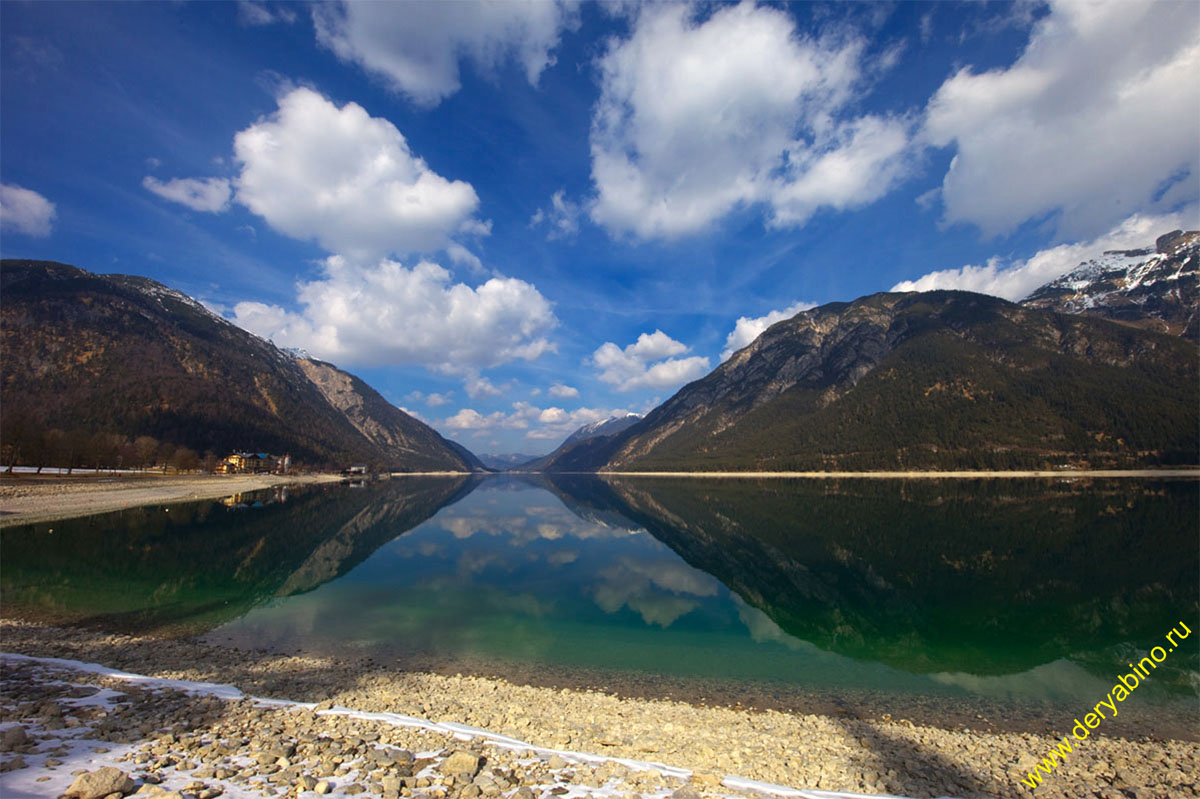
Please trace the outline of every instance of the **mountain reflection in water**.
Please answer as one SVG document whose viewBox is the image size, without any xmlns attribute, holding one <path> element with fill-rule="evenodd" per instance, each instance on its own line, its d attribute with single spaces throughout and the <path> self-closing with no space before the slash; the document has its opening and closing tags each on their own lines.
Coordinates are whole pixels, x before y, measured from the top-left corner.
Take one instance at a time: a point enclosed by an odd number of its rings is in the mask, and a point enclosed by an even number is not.
<svg viewBox="0 0 1200 799">
<path fill-rule="evenodd" d="M 1196 535 L 1198 484 L 1193 481 L 724 480 L 498 476 L 482 478 L 401 478 L 352 490 L 337 487 L 305 490 L 255 508 L 209 502 L 140 509 L 6 530 L 0 540 L 0 576 L 5 614 L 154 634 L 209 634 L 210 640 L 295 650 L 368 653 L 382 657 L 424 655 L 452 662 L 607 669 L 736 680 L 765 680 L 801 686 L 1090 699 L 1135 654 L 1155 645 L 1172 624 L 1197 618 L 1200 547 Z M 1159 693 L 1192 694 L 1200 661 L 1195 646 L 1175 652 L 1151 682 Z"/>
</svg>

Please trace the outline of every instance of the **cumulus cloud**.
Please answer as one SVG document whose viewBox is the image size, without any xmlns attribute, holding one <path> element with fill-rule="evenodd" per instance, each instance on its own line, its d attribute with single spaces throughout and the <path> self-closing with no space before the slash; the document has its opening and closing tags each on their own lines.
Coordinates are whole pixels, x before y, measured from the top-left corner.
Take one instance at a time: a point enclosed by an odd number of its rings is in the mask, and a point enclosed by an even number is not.
<svg viewBox="0 0 1200 799">
<path fill-rule="evenodd" d="M 475 287 L 452 281 L 449 271 L 426 260 L 410 268 L 386 259 L 371 267 L 361 267 L 338 255 L 325 259 L 321 278 L 297 285 L 297 297 L 303 308 L 299 313 L 256 302 L 239 302 L 234 309 L 235 323 L 282 346 L 304 348 L 320 358 L 341 364 L 378 365 L 419 364 L 448 373 L 478 377 L 473 371 L 520 359 L 533 360 L 554 347 L 544 336 L 558 324 L 549 303 L 532 284 L 513 278 L 494 277 Z"/>
<path fill-rule="evenodd" d="M 748 2 L 720 9 L 699 23 L 692 6 L 669 4 L 643 6 L 628 40 L 615 41 L 600 60 L 601 94 L 594 111 L 591 135 L 592 177 L 597 192 L 589 210 L 593 220 L 614 232 L 631 232 L 643 238 L 677 236 L 698 231 L 736 208 L 763 203 L 774 226 L 803 224 L 818 208 L 852 209 L 877 199 L 904 175 L 910 123 L 902 119 L 868 116 L 855 117 L 848 112 L 864 76 L 863 40 L 839 34 L 816 39 L 799 36 L 789 13 Z"/>
<path fill-rule="evenodd" d="M 801 312 L 815 307 L 815 303 L 805 302 L 797 302 L 782 310 L 774 310 L 763 316 L 751 318 L 747 317 L 739 317 L 734 328 L 727 337 L 725 347 L 720 356 L 722 361 L 726 360 L 737 351 L 751 343 L 768 328 L 775 323 L 792 317 Z"/>
<path fill-rule="evenodd" d="M 1008 260 L 998 257 L 990 258 L 985 265 L 967 265 L 960 268 L 933 271 L 914 280 L 899 282 L 891 291 L 924 291 L 946 289 L 972 291 L 1001 297 L 1013 301 L 1021 300 L 1038 288 L 1069 272 L 1087 260 L 1097 257 L 1107 250 L 1130 250 L 1152 245 L 1157 236 L 1175 229 L 1197 227 L 1200 212 L 1195 205 L 1184 211 L 1163 215 L 1133 215 L 1102 235 L 1089 241 L 1060 245 L 1042 250 L 1025 260 Z"/>
<path fill-rule="evenodd" d="M 589 363 L 599 370 L 599 379 L 614 386 L 621 392 L 644 388 L 664 389 L 673 388 L 702 376 L 709 370 L 708 358 L 697 356 L 682 358 L 673 357 L 687 352 L 690 348 L 659 330 L 651 334 L 642 333 L 635 343 L 622 348 L 612 342 L 605 342 L 590 356 Z"/>
<path fill-rule="evenodd" d="M 377 3 L 373 2 L 318 3 L 312 10 L 318 41 L 345 61 L 357 64 L 368 72 L 382 78 L 391 88 L 421 105 L 431 106 L 460 89 L 459 61 L 470 60 L 481 72 L 489 73 L 510 59 L 520 64 L 531 84 L 536 84 L 543 70 L 555 62 L 552 54 L 564 29 L 577 26 L 576 3 L 561 0 L 542 2 L 511 2 L 507 0 L 473 0 L 466 2 Z"/>
<path fill-rule="evenodd" d="M 479 233 L 482 225 L 472 217 L 480 202 L 471 184 L 441 177 L 411 151 L 404 136 L 389 120 L 371 117 L 361 106 L 350 102 L 340 108 L 312 89 L 296 88 L 280 98 L 278 110 L 238 133 L 234 140 L 235 155 L 242 169 L 236 181 L 237 200 L 267 221 L 274 229 L 299 240 L 315 239 L 326 250 L 367 261 L 390 254 L 437 250 L 450 246 L 451 236 L 461 231 Z"/>
<path fill-rule="evenodd" d="M 547 235 L 548 240 L 573 237 L 579 230 L 579 218 L 582 209 L 579 204 L 566 199 L 564 190 L 560 190 L 552 195 L 549 209 L 539 208 L 530 221 L 530 227 L 538 227 L 546 223 L 549 228 Z"/>
<path fill-rule="evenodd" d="M 14 184 L 0 184 L 0 230 L 38 237 L 44 237 L 50 235 L 52 223 L 56 216 L 56 208 L 55 204 L 36 192 Z"/>
<path fill-rule="evenodd" d="M 628 413 L 625 409 L 601 409 L 584 407 L 568 410 L 554 406 L 543 408 L 524 401 L 516 401 L 511 406 L 511 411 L 495 411 L 486 415 L 472 408 L 464 408 L 441 422 L 441 426 L 453 430 L 487 431 L 494 430 L 524 430 L 526 439 L 535 440 L 562 440 L 584 425 Z"/>
<path fill-rule="evenodd" d="M 580 395 L 578 389 L 561 383 L 557 383 L 550 386 L 548 390 L 549 395 L 556 398 L 576 398 Z"/>
<path fill-rule="evenodd" d="M 469 397 L 473 399 L 478 399 L 482 397 L 494 397 L 503 395 L 510 387 L 509 385 L 497 386 L 487 377 L 473 376 L 469 376 L 464 382 L 464 388 Z"/>
<path fill-rule="evenodd" d="M 473 272 L 478 274 L 485 273 L 486 271 L 480 258 L 463 246 L 453 241 L 447 248 L 447 254 L 453 263 L 466 266 Z"/>
<path fill-rule="evenodd" d="M 142 182 L 143 187 L 159 196 L 200 212 L 218 213 L 228 209 L 232 193 L 230 182 L 223 178 L 196 179 L 192 178 L 176 178 L 165 182 L 147 175 Z"/>
<path fill-rule="evenodd" d="M 1034 26 L 1027 48 L 1011 67 L 978 73 L 968 66 L 945 81 L 928 104 L 922 136 L 936 146 L 954 146 L 956 154 L 941 186 L 945 221 L 974 223 L 989 235 L 1010 230 L 1024 222 L 1055 214 L 1060 235 L 1075 238 L 1095 236 L 1136 211 L 1162 212 L 1196 196 L 1200 165 L 1200 21 L 1193 5 L 1182 3 L 1097 3 L 1066 0 L 1051 3 L 1051 12 Z"/>
</svg>

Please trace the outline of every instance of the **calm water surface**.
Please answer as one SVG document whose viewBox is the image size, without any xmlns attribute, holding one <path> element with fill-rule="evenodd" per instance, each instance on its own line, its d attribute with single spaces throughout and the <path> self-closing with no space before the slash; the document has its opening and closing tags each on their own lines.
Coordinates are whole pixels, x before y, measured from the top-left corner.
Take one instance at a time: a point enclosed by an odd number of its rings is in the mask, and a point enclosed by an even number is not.
<svg viewBox="0 0 1200 799">
<path fill-rule="evenodd" d="M 0 538 L 0 584 L 5 614 L 127 631 L 206 636 L 212 642 L 295 651 L 425 659 L 495 670 L 587 669 L 727 681 L 764 681 L 814 692 L 864 691 L 888 694 L 1014 698 L 1095 704 L 1130 659 L 1141 656 L 1181 619 L 1198 632 L 1200 484 L 1194 481 L 872 481 L 498 478 L 402 478 L 357 488 L 336 486 L 126 511 L 6 530 Z M 1170 655 L 1142 693 L 1150 701 L 1194 701 L 1200 667 L 1200 635 Z"/>
</svg>

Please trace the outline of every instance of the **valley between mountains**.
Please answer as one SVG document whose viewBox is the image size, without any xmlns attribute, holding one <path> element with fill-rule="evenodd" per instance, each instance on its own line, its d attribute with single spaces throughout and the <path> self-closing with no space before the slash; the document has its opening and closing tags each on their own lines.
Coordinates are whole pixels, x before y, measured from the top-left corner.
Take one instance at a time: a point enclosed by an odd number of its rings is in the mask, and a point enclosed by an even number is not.
<svg viewBox="0 0 1200 799">
<path fill-rule="evenodd" d="M 191 298 L 147 278 L 98 274 L 54 262 L 7 260 L 1 264 L 4 362 L 0 386 L 5 408 L 2 429 L 5 465 L 69 458 L 79 466 L 98 465 L 96 435 L 125 440 L 146 436 L 200 453 L 246 450 L 286 453 L 309 468 L 332 469 L 363 462 L 373 471 L 766 471 L 849 471 L 1099 469 L 1193 466 L 1200 462 L 1197 428 L 1200 391 L 1197 315 L 1200 233 L 1174 231 L 1144 249 L 1108 253 L 1035 291 L 1022 304 L 961 291 L 882 293 L 813 308 L 776 324 L 701 379 L 687 385 L 643 417 L 634 413 L 585 426 L 544 457 L 488 456 L 491 464 L 395 406 L 362 380 L 332 364 L 288 352 L 236 326 Z"/>
</svg>

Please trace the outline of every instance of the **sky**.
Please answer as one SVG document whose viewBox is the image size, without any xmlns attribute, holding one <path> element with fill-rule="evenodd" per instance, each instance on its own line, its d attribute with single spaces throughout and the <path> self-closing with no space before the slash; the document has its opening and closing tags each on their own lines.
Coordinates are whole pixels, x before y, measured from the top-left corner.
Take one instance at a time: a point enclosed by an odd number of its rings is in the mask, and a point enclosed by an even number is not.
<svg viewBox="0 0 1200 799">
<path fill-rule="evenodd" d="M 886 291 L 958 288 L 1017 300 L 1104 250 L 1145 246 L 1170 229 L 1200 227 L 1200 5 L 1193 2 L 674 3 L 592 2 L 23 2 L 0 2 L 0 250 L 4 257 L 57 260 L 95 272 L 145 275 L 195 297 L 241 327 L 356 373 L 396 404 L 477 453 L 547 453 L 580 425 L 623 412 L 645 412 L 714 368 L 771 324 L 815 305 Z"/>
</svg>

